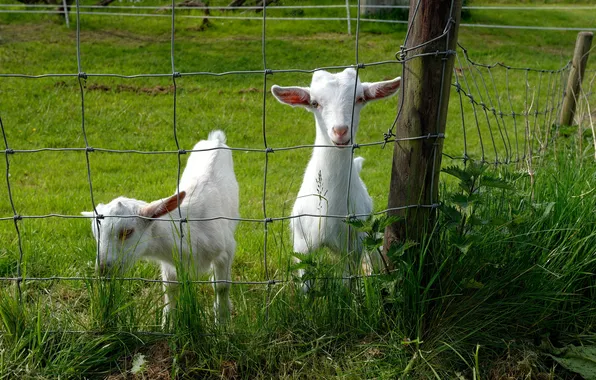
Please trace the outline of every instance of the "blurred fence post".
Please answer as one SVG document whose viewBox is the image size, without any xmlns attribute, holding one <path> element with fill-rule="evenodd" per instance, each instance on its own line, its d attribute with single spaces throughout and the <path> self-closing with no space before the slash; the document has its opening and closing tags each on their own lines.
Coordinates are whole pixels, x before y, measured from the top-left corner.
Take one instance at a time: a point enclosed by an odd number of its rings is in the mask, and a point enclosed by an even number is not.
<svg viewBox="0 0 596 380">
<path fill-rule="evenodd" d="M 576 103 L 581 91 L 581 87 L 593 37 L 593 32 L 580 32 L 577 37 L 574 54 L 562 105 L 559 125 L 572 125 L 574 118 L 576 107 Z"/>
<path fill-rule="evenodd" d="M 67 28 L 69 28 L 70 27 L 69 22 L 69 9 L 66 0 L 62 0 L 63 8 L 63 12 Z"/>
<path fill-rule="evenodd" d="M 349 0 L 346 0 L 347 21 L 348 34 L 351 35 L 352 35 L 351 28 L 351 20 L 350 7 Z"/>
<path fill-rule="evenodd" d="M 402 49 L 401 59 L 405 59 L 402 80 L 401 98 L 398 102 L 401 107 L 398 114 L 388 203 L 389 215 L 403 216 L 405 218 L 387 227 L 385 231 L 384 255 L 393 243 L 403 242 L 407 239 L 418 241 L 432 228 L 438 202 L 438 187 L 444 136 L 460 17 L 462 4 L 462 0 L 410 0 L 409 31 Z"/>
</svg>

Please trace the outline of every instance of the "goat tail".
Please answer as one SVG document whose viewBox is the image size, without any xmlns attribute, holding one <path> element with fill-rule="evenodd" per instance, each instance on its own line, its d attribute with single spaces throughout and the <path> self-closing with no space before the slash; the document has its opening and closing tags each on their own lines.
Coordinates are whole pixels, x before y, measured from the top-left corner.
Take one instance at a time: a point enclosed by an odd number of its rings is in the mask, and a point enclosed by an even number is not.
<svg viewBox="0 0 596 380">
<path fill-rule="evenodd" d="M 209 133 L 208 140 L 214 141 L 218 141 L 222 144 L 225 144 L 226 142 L 226 136 L 224 132 L 220 130 L 214 130 Z"/>
<path fill-rule="evenodd" d="M 360 157 L 355 157 L 353 160 L 353 169 L 354 169 L 356 174 L 360 174 L 361 171 L 363 166 L 364 158 L 359 156 Z"/>
</svg>

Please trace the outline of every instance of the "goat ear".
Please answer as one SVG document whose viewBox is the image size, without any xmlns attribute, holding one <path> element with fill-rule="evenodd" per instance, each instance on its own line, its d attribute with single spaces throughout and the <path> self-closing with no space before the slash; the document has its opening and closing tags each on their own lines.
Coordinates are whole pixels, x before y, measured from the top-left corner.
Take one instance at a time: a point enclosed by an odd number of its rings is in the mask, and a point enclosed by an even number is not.
<svg viewBox="0 0 596 380">
<path fill-rule="evenodd" d="M 186 191 L 182 191 L 179 193 L 167 198 L 155 201 L 142 208 L 139 213 L 140 216 L 151 218 L 158 218 L 176 209 L 182 202 L 186 195 Z"/>
<path fill-rule="evenodd" d="M 364 96 L 366 101 L 376 100 L 381 99 L 392 96 L 396 93 L 399 88 L 401 84 L 401 77 L 398 77 L 392 80 L 378 82 L 368 83 L 362 83 L 364 91 Z"/>
<path fill-rule="evenodd" d="M 308 88 L 300 87 L 281 87 L 274 84 L 271 89 L 273 95 L 279 102 L 293 106 L 301 106 L 306 107 L 310 106 L 311 101 L 310 96 L 310 92 Z"/>
</svg>

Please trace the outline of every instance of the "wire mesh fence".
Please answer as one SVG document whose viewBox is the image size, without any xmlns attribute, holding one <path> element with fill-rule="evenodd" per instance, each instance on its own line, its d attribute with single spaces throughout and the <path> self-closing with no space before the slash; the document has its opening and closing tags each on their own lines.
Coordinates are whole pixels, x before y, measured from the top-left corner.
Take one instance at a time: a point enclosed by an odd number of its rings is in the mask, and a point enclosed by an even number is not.
<svg viewBox="0 0 596 380">
<path fill-rule="evenodd" d="M 463 144 L 463 156 L 457 157 L 465 161 L 470 159 L 494 165 L 525 162 L 533 155 L 543 153 L 557 135 L 557 123 L 569 71 L 570 63 L 558 69 L 552 70 L 529 68 L 510 67 L 503 63 L 485 64 L 474 62 L 466 49 L 460 46 L 463 54 L 458 55 L 454 79 L 454 87 L 459 99 Z"/>
<path fill-rule="evenodd" d="M 347 220 L 369 216 L 361 214 L 335 215 L 289 215 L 286 204 L 272 204 L 270 196 L 272 179 L 279 183 L 286 178 L 280 153 L 293 153 L 306 158 L 314 147 L 333 149 L 337 147 L 308 144 L 284 145 L 279 143 L 268 116 L 272 100 L 268 93 L 274 74 L 309 74 L 319 70 L 331 70 L 352 67 L 359 73 L 366 68 L 387 67 L 389 71 L 398 73 L 403 63 L 421 56 L 408 54 L 419 47 L 404 49 L 383 60 L 363 62 L 359 56 L 359 37 L 360 13 L 355 20 L 355 56 L 352 64 L 327 66 L 311 69 L 278 68 L 268 62 L 267 23 L 270 19 L 267 6 L 260 7 L 261 37 L 260 68 L 219 72 L 213 71 L 183 71 L 176 51 L 178 10 L 173 0 L 168 12 L 170 51 L 166 53 L 171 64 L 171 72 L 140 73 L 94 72 L 86 67 L 94 64 L 85 61 L 81 46 L 83 7 L 76 3 L 76 24 L 75 54 L 71 57 L 77 72 L 29 74 L 19 73 L 0 73 L 0 81 L 54 81 L 50 86 L 72 86 L 75 90 L 62 105 L 69 117 L 78 119 L 78 130 L 57 132 L 78 137 L 55 141 L 54 146 L 36 146 L 34 141 L 25 147 L 11 142 L 11 135 L 18 126 L 0 122 L 4 142 L 6 199 L 0 217 L 3 236 L 14 263 L 0 279 L 3 284 L 16 284 L 20 301 L 24 286 L 41 282 L 69 281 L 81 283 L 106 280 L 92 275 L 72 275 L 81 269 L 67 268 L 66 275 L 37 275 L 33 263 L 54 258 L 44 258 L 42 244 L 54 244 L 58 246 L 54 251 L 72 248 L 60 246 L 60 236 L 52 236 L 52 230 L 58 224 L 76 223 L 86 217 L 25 205 L 24 195 L 17 195 L 20 187 L 31 186 L 12 168 L 25 160 L 37 161 L 37 175 L 43 176 L 43 160 L 50 155 L 63 157 L 79 169 L 65 177 L 66 184 L 58 196 L 68 198 L 71 191 L 88 192 L 88 208 L 95 211 L 94 222 L 98 224 L 105 217 L 97 212 L 98 201 L 110 193 L 98 167 L 102 164 L 118 171 L 118 165 L 128 165 L 132 162 L 144 162 L 142 172 L 155 165 L 166 165 L 172 168 L 171 179 L 179 185 L 184 159 L 191 151 L 181 142 L 180 135 L 187 132 L 189 106 L 185 97 L 189 88 L 186 83 L 204 78 L 212 79 L 257 77 L 262 81 L 260 105 L 252 110 L 260 119 L 261 142 L 247 147 L 230 140 L 230 149 L 238 161 L 250 164 L 243 167 L 249 173 L 239 179 L 240 187 L 253 176 L 260 175 L 261 189 L 252 190 L 253 194 L 261 191 L 259 200 L 251 199 L 252 211 L 236 218 L 225 215 L 204 219 L 188 219 L 179 214 L 163 222 L 177 223 L 182 231 L 186 223 L 219 219 L 237 220 L 245 225 L 237 234 L 259 230 L 262 241 L 259 254 L 260 278 L 224 280 L 192 280 L 198 284 L 227 283 L 265 287 L 267 293 L 265 309 L 269 304 L 274 286 L 292 282 L 292 276 L 272 264 L 271 242 L 282 248 L 288 221 L 293 218 L 311 216 Z M 371 155 L 382 155 L 388 163 L 391 157 L 379 148 L 403 140 L 445 140 L 445 157 L 464 162 L 474 160 L 496 165 L 511 164 L 527 164 L 533 155 L 539 155 L 547 150 L 559 133 L 556 124 L 570 64 L 552 70 L 510 67 L 503 63 L 483 64 L 473 61 L 473 54 L 461 46 L 457 54 L 453 83 L 443 83 L 452 87 L 448 132 L 403 138 L 396 138 L 393 119 L 374 132 L 374 137 L 360 144 L 351 144 L 352 158 L 355 152 L 375 149 Z M 111 80 L 138 80 L 159 83 L 155 90 L 167 96 L 164 108 L 169 116 L 156 128 L 169 129 L 170 138 L 165 144 L 131 144 L 130 139 L 115 139 L 112 146 L 96 146 L 91 137 L 100 133 L 102 109 L 91 101 L 96 101 L 95 92 L 104 92 L 105 83 L 124 92 L 143 91 Z M 437 200 L 428 204 L 403 205 L 397 208 L 378 208 L 373 214 L 384 215 L 391 211 L 412 208 L 437 208 Z M 133 276 L 120 278 L 124 281 L 161 285 L 162 279 Z M 369 275 L 355 274 L 336 278 L 349 280 Z M 587 96 L 593 96 L 594 74 L 588 71 L 592 78 Z M 438 57 L 457 53 L 447 50 L 431 54 Z M 444 36 L 452 31 L 453 22 L 444 26 Z M 86 274 L 92 273 L 94 264 L 90 263 L 82 272 Z M 84 181 L 78 181 L 69 176 L 85 177 Z M 119 215 L 123 218 L 136 218 L 136 215 Z M 37 219 L 47 223 L 33 225 Z M 201 131 L 204 135 L 210 128 Z"/>
<path fill-rule="evenodd" d="M 299 21 L 334 21 L 345 22 L 347 34 L 352 34 L 352 26 L 356 21 L 364 23 L 407 24 L 407 18 L 397 19 L 393 17 L 396 12 L 407 13 L 408 5 L 395 5 L 351 4 L 347 3 L 343 4 L 311 5 L 283 5 L 271 4 L 268 9 L 275 14 L 268 16 L 268 20 Z M 211 20 L 261 20 L 261 16 L 256 13 L 261 11 L 262 6 L 244 6 L 186 4 L 182 3 L 176 5 L 180 18 L 199 19 L 206 21 Z M 158 5 L 140 5 L 138 1 L 131 5 L 117 5 L 79 4 L 79 15 L 91 15 L 111 17 L 120 17 L 169 18 L 168 9 L 171 5 L 162 3 Z M 64 16 L 64 22 L 68 25 L 71 15 L 63 10 L 69 10 L 70 6 L 63 0 L 61 7 L 57 8 L 60 4 L 0 4 L 0 13 L 21 14 L 55 14 Z M 534 30 L 587 31 L 596 29 L 589 25 L 583 27 L 553 26 L 511 25 L 477 23 L 462 23 L 461 27 L 472 28 L 488 28 Z M 464 11 L 536 12 L 537 7 L 509 6 L 463 6 Z M 568 11 L 585 11 L 596 10 L 596 7 L 589 5 L 575 5 L 573 6 L 539 6 L 541 11 L 563 12 Z M 389 13 L 392 17 L 379 17 L 375 11 Z M 364 8 L 368 11 L 362 16 L 357 13 L 360 8 Z"/>
</svg>

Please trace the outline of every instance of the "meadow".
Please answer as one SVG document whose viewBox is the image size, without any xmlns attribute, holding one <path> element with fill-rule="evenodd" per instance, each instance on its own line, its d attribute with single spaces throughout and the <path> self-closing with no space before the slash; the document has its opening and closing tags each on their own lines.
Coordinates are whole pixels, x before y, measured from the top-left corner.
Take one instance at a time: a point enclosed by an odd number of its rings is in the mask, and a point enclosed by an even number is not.
<svg viewBox="0 0 596 380">
<path fill-rule="evenodd" d="M 464 105 L 467 126 L 463 129 L 459 96 L 452 91 L 442 167 L 458 166 L 441 175 L 442 212 L 428 239 L 394 253 L 397 270 L 391 274 L 359 279 L 352 288 L 335 279 L 342 265 L 323 249 L 307 261 L 309 274 L 320 279 L 311 295 L 303 296 L 294 277 L 288 221 L 276 221 L 265 226 L 261 219 L 289 216 L 310 153 L 309 149 L 277 149 L 313 144 L 315 131 L 311 114 L 276 103 L 269 91 L 272 84 L 308 86 L 311 74 L 292 71 L 394 60 L 407 31 L 404 25 L 364 23 L 349 36 L 343 21 L 211 20 L 205 28 L 199 18 L 177 18 L 172 46 L 171 18 L 80 15 L 80 70 L 88 75 L 78 79 L 77 34 L 72 12 L 70 29 L 58 15 L 0 14 L 0 74 L 76 74 L 35 78 L 0 76 L 0 113 L 6 150 L 0 168 L 10 186 L 0 185 L 0 277 L 77 277 L 73 280 L 23 281 L 20 294 L 10 280 L 0 284 L 0 378 L 309 378 L 313 377 L 568 378 L 593 374 L 596 310 L 594 244 L 595 165 L 591 131 L 586 125 L 557 134 L 552 115 L 532 118 L 530 111 L 553 108 L 564 76 L 539 72 L 481 71 L 493 90 L 472 92 L 501 95 L 483 101 L 504 112 L 527 113 L 520 128 L 509 135 L 523 147 L 510 158 L 523 156 L 527 121 L 541 137 L 553 132 L 552 144 L 536 157 L 532 167 L 503 163 L 507 144 L 497 142 L 492 151 L 469 133 L 464 147 L 463 130 L 476 131 L 488 142 L 489 124 L 481 118 L 476 123 L 470 105 Z M 176 187 L 179 167 L 177 149 L 188 149 L 214 129 L 223 129 L 234 152 L 235 170 L 241 190 L 241 221 L 236 236 L 238 247 L 232 271 L 234 314 L 229 325 L 214 325 L 211 307 L 213 292 L 210 284 L 183 284 L 177 318 L 164 330 L 161 326 L 161 284 L 148 281 L 96 280 L 94 243 L 89 223 L 80 213 L 122 195 L 149 201 L 170 195 Z M 458 40 L 474 61 L 487 64 L 501 62 L 512 67 L 558 70 L 570 61 L 577 32 L 461 27 Z M 474 9 L 466 23 L 578 27 L 593 26 L 592 13 L 582 10 L 491 11 Z M 366 159 L 362 175 L 378 212 L 386 209 L 392 149 L 372 144 L 356 151 Z M 395 120 L 399 98 L 369 104 L 362 112 L 358 143 L 380 142 Z M 401 64 L 366 65 L 359 73 L 365 82 L 401 76 Z M 338 11 L 272 9 L 267 16 L 334 16 Z M 155 265 L 139 263 L 126 277 L 159 279 Z M 498 162 L 502 165 L 460 164 L 464 152 L 477 161 Z M 461 82 L 481 72 L 462 63 Z M 580 107 L 581 117 L 592 113 L 589 100 Z M 197 75 L 191 73 L 224 73 L 249 70 L 249 74 Z M 289 71 L 262 75 L 264 68 Z M 13 214 L 31 217 L 13 223 Z M 183 76 L 172 79 L 172 68 Z M 86 156 L 85 146 L 97 148 Z M 142 5 L 165 5 L 149 0 Z M 556 4 L 583 4 L 574 0 Z M 181 14 L 202 15 L 193 10 Z"/>
</svg>

